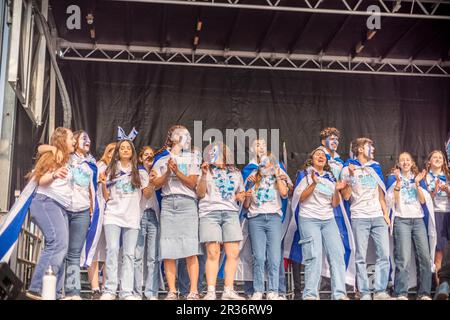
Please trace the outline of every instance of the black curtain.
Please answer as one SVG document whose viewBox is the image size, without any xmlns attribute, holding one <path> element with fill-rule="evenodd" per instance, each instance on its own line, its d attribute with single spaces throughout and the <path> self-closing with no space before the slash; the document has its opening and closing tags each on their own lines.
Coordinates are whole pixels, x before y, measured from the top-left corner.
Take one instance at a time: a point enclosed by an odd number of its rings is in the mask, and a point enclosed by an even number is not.
<svg viewBox="0 0 450 320">
<path fill-rule="evenodd" d="M 128 132 L 134 125 L 140 133 L 135 141 L 138 147 L 148 144 L 156 148 L 163 144 L 168 128 L 173 124 L 183 124 L 193 131 L 193 120 L 203 120 L 203 129 L 218 128 L 225 132 L 225 128 L 255 128 L 280 129 L 280 141 L 286 141 L 289 157 L 289 173 L 293 175 L 306 158 L 308 153 L 319 144 L 319 132 L 323 127 L 334 126 L 341 130 L 342 136 L 339 151 L 343 158 L 347 159 L 350 141 L 363 135 L 374 140 L 377 151 L 377 159 L 386 171 L 394 165 L 395 157 L 402 151 L 411 151 L 421 166 L 429 151 L 436 149 L 443 149 L 449 127 L 450 82 L 444 78 L 405 77 L 303 72 L 298 72 L 169 66 L 61 61 L 60 63 L 73 106 L 73 129 L 86 129 L 94 141 L 94 153 L 100 157 L 106 144 L 114 140 L 119 124 Z"/>
</svg>

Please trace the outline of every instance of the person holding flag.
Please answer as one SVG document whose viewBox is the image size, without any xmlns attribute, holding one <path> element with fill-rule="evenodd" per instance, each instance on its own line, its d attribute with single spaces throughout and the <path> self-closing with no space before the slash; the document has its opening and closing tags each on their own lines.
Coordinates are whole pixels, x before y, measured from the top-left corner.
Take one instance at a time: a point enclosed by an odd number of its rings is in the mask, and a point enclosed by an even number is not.
<svg viewBox="0 0 450 320">
<path fill-rule="evenodd" d="M 354 236 L 356 249 L 355 256 L 357 285 L 361 296 L 361 300 L 372 300 L 372 296 L 369 287 L 366 264 L 366 260 L 369 237 L 374 241 L 376 254 L 374 290 L 373 300 L 382 300 L 390 299 L 390 295 L 386 292 L 389 279 L 390 268 L 389 259 L 389 233 L 388 228 L 390 221 L 385 200 L 386 189 L 381 167 L 378 162 L 374 161 L 375 151 L 373 141 L 367 138 L 358 138 L 352 144 L 352 152 L 355 158 L 347 160 L 341 173 L 341 179 L 348 184 L 342 191 L 345 200 L 350 201 L 349 209 L 351 213 L 352 230 Z"/>
<path fill-rule="evenodd" d="M 139 233 L 141 216 L 140 203 L 142 197 L 151 198 L 153 191 L 153 187 L 149 182 L 149 174 L 143 169 L 138 169 L 137 155 L 132 141 L 138 133 L 134 129 L 127 137 L 119 126 L 118 141 L 116 145 L 112 159 L 105 172 L 99 176 L 103 195 L 106 201 L 106 206 L 104 214 L 104 226 L 107 254 L 106 260 L 107 274 L 105 288 L 100 300 L 115 300 L 118 286 L 120 280 L 120 287 L 119 298 L 126 300 L 135 300 L 139 299 L 133 293 L 134 271 L 134 260 L 135 250 Z M 121 272 L 118 276 L 119 254 L 120 245 L 123 252 Z"/>
<path fill-rule="evenodd" d="M 239 243 L 243 238 L 239 220 L 239 203 L 243 203 L 245 196 L 245 190 L 241 173 L 234 165 L 233 157 L 228 147 L 222 143 L 215 142 L 205 149 L 205 162 L 201 165 L 202 173 L 197 184 L 196 191 L 199 198 L 200 234 L 200 242 L 205 245 L 207 254 L 206 267 L 206 277 L 208 288 L 204 300 L 216 300 L 215 290 L 219 267 L 221 245 L 223 245 L 225 254 L 224 278 L 224 289 L 221 300 L 245 300 L 235 292 L 233 283 L 239 254 Z"/>
<path fill-rule="evenodd" d="M 396 166 L 387 179 L 387 193 L 386 200 L 391 213 L 391 231 L 393 235 L 393 245 L 395 270 L 394 285 L 394 294 L 397 300 L 408 300 L 408 289 L 418 284 L 417 299 L 422 300 L 431 300 L 430 296 L 432 277 L 432 270 L 436 237 L 432 201 L 423 180 L 426 175 L 426 170 L 420 173 L 410 153 L 404 152 L 399 155 Z M 415 281 L 416 268 L 418 271 L 417 281 Z M 416 267 L 416 260 L 419 265 Z"/>
</svg>

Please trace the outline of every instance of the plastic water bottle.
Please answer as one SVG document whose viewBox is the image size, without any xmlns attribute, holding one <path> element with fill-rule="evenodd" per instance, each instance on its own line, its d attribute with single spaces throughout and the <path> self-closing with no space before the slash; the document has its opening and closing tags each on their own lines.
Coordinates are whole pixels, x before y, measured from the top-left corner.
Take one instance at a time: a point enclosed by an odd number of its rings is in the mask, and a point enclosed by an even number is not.
<svg viewBox="0 0 450 320">
<path fill-rule="evenodd" d="M 49 266 L 49 267 L 45 274 L 43 278 L 42 291 L 42 295 L 41 293 L 42 300 L 56 300 L 56 277 L 53 271 L 51 266 Z"/>
</svg>

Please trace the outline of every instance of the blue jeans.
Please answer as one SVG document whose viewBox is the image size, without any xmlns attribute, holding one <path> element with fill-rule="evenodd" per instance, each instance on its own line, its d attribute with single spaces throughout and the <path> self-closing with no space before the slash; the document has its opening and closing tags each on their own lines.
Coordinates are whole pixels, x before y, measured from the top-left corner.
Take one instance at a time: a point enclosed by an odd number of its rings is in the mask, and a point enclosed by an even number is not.
<svg viewBox="0 0 450 320">
<path fill-rule="evenodd" d="M 42 232 L 44 237 L 44 248 L 40 255 L 39 260 L 35 268 L 29 289 L 32 292 L 42 293 L 42 278 L 50 265 L 57 278 L 56 293 L 57 291 L 57 298 L 61 297 L 64 277 L 64 263 L 68 248 L 69 237 L 66 210 L 55 201 L 47 196 L 40 194 L 36 194 L 30 206 L 31 216 L 32 221 L 37 225 Z"/>
<path fill-rule="evenodd" d="M 159 272 L 160 268 L 159 257 L 159 226 L 156 214 L 152 208 L 145 210 L 141 219 L 141 225 L 135 250 L 134 273 L 134 292 L 140 296 L 142 295 L 143 274 L 146 274 L 144 295 L 148 298 L 158 296 L 159 286 Z M 143 259 L 146 256 L 145 265 Z"/>
<path fill-rule="evenodd" d="M 178 259 L 177 276 L 177 286 L 181 295 L 185 296 L 189 293 L 190 289 L 190 282 L 189 275 L 187 269 L 186 263 L 186 259 Z M 205 266 L 207 257 L 206 253 L 202 255 L 198 255 L 199 270 L 198 285 L 198 291 L 199 293 L 203 292 L 203 281 L 205 274 Z"/>
<path fill-rule="evenodd" d="M 431 268 L 429 244 L 425 224 L 422 218 L 410 219 L 397 217 L 394 221 L 393 231 L 394 241 L 395 274 L 394 287 L 394 292 L 396 296 L 408 296 L 408 288 L 409 268 L 411 261 L 411 252 L 413 243 L 415 249 L 418 274 L 418 296 L 429 296 L 431 291 L 432 275 Z"/>
<path fill-rule="evenodd" d="M 138 237 L 139 231 L 138 229 L 125 228 L 111 224 L 106 224 L 104 228 L 106 243 L 106 249 L 107 253 L 106 260 L 106 266 L 107 270 L 106 275 L 105 292 L 115 295 L 119 283 L 118 270 L 118 263 L 120 244 L 120 238 L 122 234 L 122 259 L 120 279 L 120 290 L 119 297 L 124 298 L 133 294 L 134 274 L 134 254 Z"/>
<path fill-rule="evenodd" d="M 278 293 L 281 295 L 285 295 L 287 291 L 286 284 L 286 277 L 284 265 L 284 258 L 282 254 L 281 257 L 279 276 L 279 286 Z M 254 281 L 244 281 L 244 293 L 246 296 L 250 296 L 254 293 L 253 282 Z M 281 252 L 283 252 L 283 248 L 282 246 Z M 266 271 L 267 269 L 267 263 L 266 265 Z"/>
<path fill-rule="evenodd" d="M 69 230 L 69 245 L 66 260 L 65 290 L 65 296 L 76 296 L 80 295 L 81 286 L 80 279 L 80 257 L 85 241 L 90 222 L 90 213 L 89 209 L 81 212 L 75 212 L 67 211 Z"/>
<path fill-rule="evenodd" d="M 279 274 L 281 258 L 282 224 L 282 219 L 278 214 L 273 213 L 271 214 L 260 214 L 255 217 L 249 218 L 249 233 L 252 247 L 253 261 L 253 284 L 255 292 L 264 293 L 264 280 L 266 261 L 267 256 L 268 286 L 268 292 L 279 292 Z"/>
<path fill-rule="evenodd" d="M 305 268 L 305 287 L 303 293 L 303 298 L 312 297 L 319 298 L 319 286 L 321 278 L 322 268 L 322 247 L 324 247 L 327 260 L 329 264 L 331 273 L 331 281 L 332 299 L 339 299 L 346 296 L 345 273 L 346 275 L 345 257 L 344 259 L 345 252 L 335 219 L 321 220 L 318 219 L 299 217 L 299 230 L 300 234 L 303 260 Z"/>
<path fill-rule="evenodd" d="M 386 291 L 388 283 L 390 270 L 389 255 L 389 234 L 388 227 L 383 217 L 379 217 L 375 218 L 362 218 L 352 219 L 352 228 L 355 240 L 356 250 L 355 256 L 357 279 L 357 283 L 359 291 L 362 295 L 370 294 L 369 285 L 367 274 L 366 259 L 369 237 L 370 235 L 375 243 L 376 259 L 375 270 L 374 289 L 375 293 L 382 293 Z"/>
</svg>

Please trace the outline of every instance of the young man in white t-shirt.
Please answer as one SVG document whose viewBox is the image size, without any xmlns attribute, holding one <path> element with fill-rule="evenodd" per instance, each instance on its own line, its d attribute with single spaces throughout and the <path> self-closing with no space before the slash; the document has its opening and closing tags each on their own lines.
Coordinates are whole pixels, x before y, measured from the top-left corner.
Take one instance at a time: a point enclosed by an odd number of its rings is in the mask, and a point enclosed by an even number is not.
<svg viewBox="0 0 450 320">
<path fill-rule="evenodd" d="M 352 151 L 356 159 L 343 169 L 341 176 L 343 180 L 348 182 L 347 186 L 342 192 L 345 199 L 350 201 L 350 207 L 352 223 L 352 228 L 355 240 L 356 250 L 355 256 L 358 288 L 361 295 L 361 300 L 371 300 L 372 298 L 369 286 L 366 264 L 366 259 L 369 237 L 374 241 L 376 252 L 375 278 L 374 285 L 374 300 L 383 300 L 390 299 L 390 296 L 386 293 L 389 277 L 390 266 L 389 261 L 389 234 L 388 227 L 390 222 L 384 195 L 384 183 L 375 171 L 374 167 L 381 171 L 379 164 L 372 159 L 374 159 L 375 149 L 371 140 L 367 138 L 357 138 L 352 145 Z"/>
</svg>

